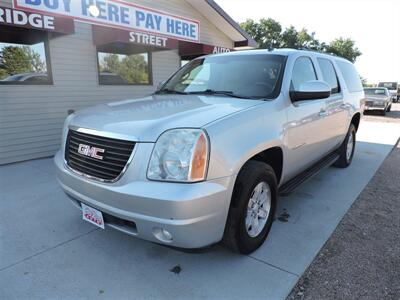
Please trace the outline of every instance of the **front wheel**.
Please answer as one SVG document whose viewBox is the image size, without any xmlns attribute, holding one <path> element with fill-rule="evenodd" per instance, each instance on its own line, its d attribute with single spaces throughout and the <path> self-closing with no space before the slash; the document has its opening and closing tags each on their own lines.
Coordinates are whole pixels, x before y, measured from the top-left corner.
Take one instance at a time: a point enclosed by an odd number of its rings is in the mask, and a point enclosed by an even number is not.
<svg viewBox="0 0 400 300">
<path fill-rule="evenodd" d="M 339 150 L 339 156 L 338 160 L 334 163 L 334 166 L 341 168 L 346 168 L 351 164 L 354 154 L 356 143 L 356 129 L 354 125 L 355 124 L 351 124 L 345 140 L 341 146 Z"/>
<path fill-rule="evenodd" d="M 268 165 L 262 162 L 256 161 L 248 161 L 239 173 L 234 188 L 223 240 L 226 245 L 231 249 L 242 254 L 248 254 L 254 251 L 262 245 L 267 237 L 271 228 L 275 212 L 277 196 L 277 182 L 275 174 L 272 168 Z"/>
</svg>

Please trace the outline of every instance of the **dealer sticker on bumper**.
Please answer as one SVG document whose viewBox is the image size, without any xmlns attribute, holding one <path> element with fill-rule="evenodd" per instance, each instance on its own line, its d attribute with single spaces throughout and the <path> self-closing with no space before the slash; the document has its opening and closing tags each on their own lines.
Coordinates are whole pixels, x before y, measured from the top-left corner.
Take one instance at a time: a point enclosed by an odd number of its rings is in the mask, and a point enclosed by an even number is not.
<svg viewBox="0 0 400 300">
<path fill-rule="evenodd" d="M 83 220 L 84 220 L 97 226 L 103 229 L 105 228 L 104 225 L 104 221 L 103 217 L 102 212 L 98 210 L 81 203 Z"/>
</svg>

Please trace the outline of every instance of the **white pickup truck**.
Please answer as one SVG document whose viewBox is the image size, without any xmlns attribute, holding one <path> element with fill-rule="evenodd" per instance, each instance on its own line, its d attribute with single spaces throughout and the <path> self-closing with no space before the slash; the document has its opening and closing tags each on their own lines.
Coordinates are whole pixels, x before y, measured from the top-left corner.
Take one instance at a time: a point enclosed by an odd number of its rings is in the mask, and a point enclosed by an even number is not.
<svg viewBox="0 0 400 300">
<path fill-rule="evenodd" d="M 398 102 L 399 100 L 400 95 L 399 94 L 399 86 L 397 82 L 380 82 L 377 87 L 386 88 L 389 90 L 393 102 Z"/>
</svg>

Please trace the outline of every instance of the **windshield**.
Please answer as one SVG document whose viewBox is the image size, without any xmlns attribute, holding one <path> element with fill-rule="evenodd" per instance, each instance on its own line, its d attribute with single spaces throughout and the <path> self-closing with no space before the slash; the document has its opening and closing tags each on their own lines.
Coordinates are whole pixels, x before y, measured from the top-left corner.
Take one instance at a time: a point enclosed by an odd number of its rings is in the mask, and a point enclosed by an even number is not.
<svg viewBox="0 0 400 300">
<path fill-rule="evenodd" d="M 384 89 L 365 89 L 365 94 L 370 95 L 386 95 L 386 90 Z"/>
<path fill-rule="evenodd" d="M 397 82 L 382 82 L 377 86 L 382 87 L 384 87 L 390 90 L 397 90 Z"/>
<path fill-rule="evenodd" d="M 243 98 L 276 98 L 280 92 L 281 84 L 286 57 L 279 55 L 230 55 L 226 56 L 211 56 L 193 60 L 177 72 L 163 87 L 159 92 L 169 92 L 191 94 L 210 94 L 232 96 Z"/>
</svg>

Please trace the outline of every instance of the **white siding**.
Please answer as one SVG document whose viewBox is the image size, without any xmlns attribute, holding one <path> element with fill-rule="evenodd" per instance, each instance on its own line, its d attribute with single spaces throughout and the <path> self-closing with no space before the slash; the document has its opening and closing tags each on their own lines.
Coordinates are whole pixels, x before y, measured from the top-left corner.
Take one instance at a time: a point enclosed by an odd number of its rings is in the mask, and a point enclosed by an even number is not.
<svg viewBox="0 0 400 300">
<path fill-rule="evenodd" d="M 156 52 L 152 54 L 153 76 L 154 86 L 100 86 L 98 83 L 96 50 L 92 43 L 92 33 L 90 24 L 75 22 L 75 34 L 54 38 L 49 41 L 51 67 L 52 71 L 54 84 L 47 86 L 30 86 L 0 85 L 0 165 L 13 162 L 53 155 L 59 147 L 62 125 L 69 109 L 79 109 L 102 103 L 143 96 L 154 91 L 157 84 L 170 76 L 180 66 L 180 58 L 176 50 Z M 201 43 L 232 47 L 232 41 L 209 22 L 189 4 L 182 0 L 157 1 L 141 0 L 132 2 L 157 9 L 199 20 L 201 24 Z M 0 0 L 0 6 L 11 7 L 11 0 Z"/>
</svg>

